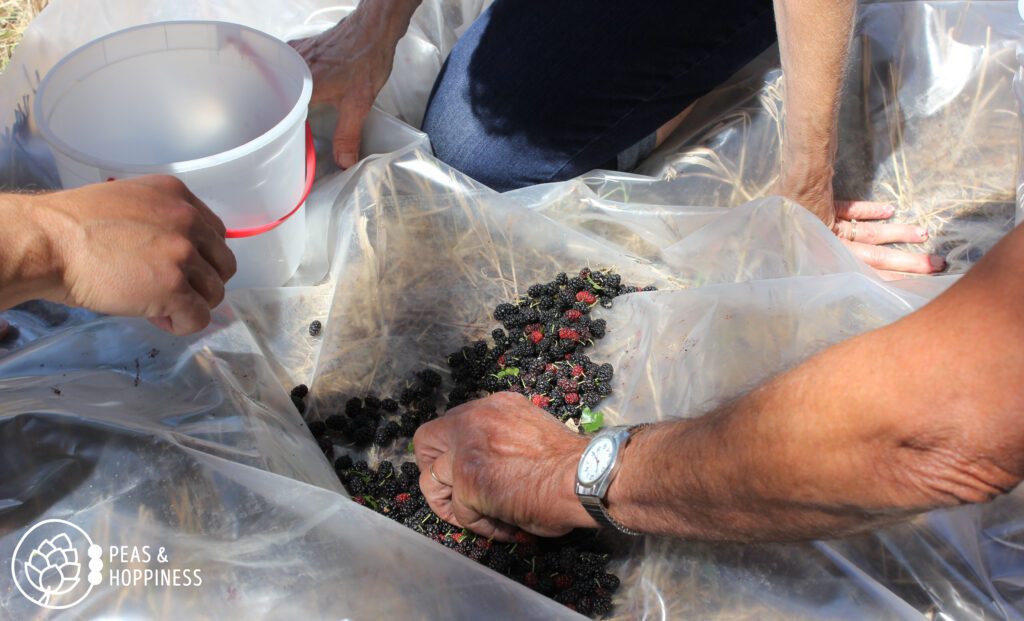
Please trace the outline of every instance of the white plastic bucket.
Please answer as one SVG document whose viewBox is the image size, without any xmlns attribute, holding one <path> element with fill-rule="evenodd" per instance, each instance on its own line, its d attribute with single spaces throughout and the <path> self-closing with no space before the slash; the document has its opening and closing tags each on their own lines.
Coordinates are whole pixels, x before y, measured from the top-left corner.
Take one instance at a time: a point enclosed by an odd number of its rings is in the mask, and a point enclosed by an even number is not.
<svg viewBox="0 0 1024 621">
<path fill-rule="evenodd" d="M 177 176 L 221 217 L 228 229 L 228 244 L 237 256 L 238 270 L 229 287 L 280 286 L 294 274 L 305 248 L 305 216 L 302 207 L 316 167 L 305 118 L 312 91 L 312 76 L 302 57 L 285 43 L 255 29 L 224 22 L 183 21 L 147 24 L 111 34 L 76 49 L 50 70 L 38 89 L 33 111 L 41 133 L 53 151 L 63 187 L 71 188 L 93 183 L 157 173 Z"/>
</svg>

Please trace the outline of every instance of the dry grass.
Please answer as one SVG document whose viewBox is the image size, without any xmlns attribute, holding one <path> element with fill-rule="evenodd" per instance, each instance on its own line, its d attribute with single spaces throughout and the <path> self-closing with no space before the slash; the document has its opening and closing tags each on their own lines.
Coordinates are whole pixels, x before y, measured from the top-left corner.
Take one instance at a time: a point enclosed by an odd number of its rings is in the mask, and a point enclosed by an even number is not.
<svg viewBox="0 0 1024 621">
<path fill-rule="evenodd" d="M 20 40 L 25 29 L 31 21 L 47 4 L 49 0 L 0 0 L 0 73 L 5 69 L 15 47 Z"/>
</svg>

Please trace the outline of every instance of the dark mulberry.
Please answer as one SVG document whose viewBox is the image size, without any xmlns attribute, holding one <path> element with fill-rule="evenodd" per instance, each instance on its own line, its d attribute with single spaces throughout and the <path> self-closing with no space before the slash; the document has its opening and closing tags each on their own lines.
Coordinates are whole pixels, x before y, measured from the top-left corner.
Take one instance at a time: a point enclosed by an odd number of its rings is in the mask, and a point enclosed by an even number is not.
<svg viewBox="0 0 1024 621">
<path fill-rule="evenodd" d="M 348 454 L 344 454 L 334 461 L 334 466 L 335 470 L 339 472 L 345 471 L 351 469 L 353 465 L 353 460 Z"/>
<path fill-rule="evenodd" d="M 504 322 L 515 317 L 518 313 L 518 311 L 514 305 L 506 303 L 502 303 L 495 308 L 494 315 L 494 319 L 500 322 Z"/>
<path fill-rule="evenodd" d="M 335 414 L 326 418 L 323 424 L 329 429 L 337 431 L 344 431 L 348 425 L 348 421 L 345 417 Z"/>
<path fill-rule="evenodd" d="M 354 429 L 350 434 L 353 441 L 357 446 L 361 446 L 369 444 L 374 438 L 375 430 L 367 426 L 362 426 Z"/>
<path fill-rule="evenodd" d="M 417 373 L 417 376 L 423 384 L 430 388 L 437 388 L 441 386 L 442 380 L 441 376 L 435 371 L 428 368 Z"/>
<path fill-rule="evenodd" d="M 391 421 L 377 429 L 374 438 L 374 444 L 380 446 L 384 446 L 389 444 L 399 436 L 400 427 L 397 422 Z"/>
<path fill-rule="evenodd" d="M 614 574 L 605 572 L 598 575 L 597 580 L 600 587 L 610 592 L 617 590 L 620 584 L 619 578 Z"/>
<path fill-rule="evenodd" d="M 418 479 L 420 472 L 419 468 L 415 462 L 406 462 L 401 465 L 400 470 L 402 474 L 417 478 Z"/>
</svg>

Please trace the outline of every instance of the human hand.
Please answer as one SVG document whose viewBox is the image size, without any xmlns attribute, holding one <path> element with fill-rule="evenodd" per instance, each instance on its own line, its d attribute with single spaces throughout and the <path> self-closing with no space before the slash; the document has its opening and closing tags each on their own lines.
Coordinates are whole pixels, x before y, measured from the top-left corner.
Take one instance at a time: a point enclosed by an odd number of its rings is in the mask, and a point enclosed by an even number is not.
<svg viewBox="0 0 1024 621">
<path fill-rule="evenodd" d="M 420 484 L 429 505 L 441 518 L 458 527 L 466 528 L 482 536 L 505 541 L 513 540 L 517 527 L 539 536 L 559 536 L 576 527 L 596 526 L 575 496 L 575 474 L 578 461 L 588 443 L 587 439 L 572 432 L 545 411 L 535 406 L 523 396 L 513 393 L 499 393 L 457 407 L 444 416 L 421 426 L 414 437 L 416 460 L 421 471 Z"/>
<path fill-rule="evenodd" d="M 193 333 L 209 324 L 212 309 L 224 299 L 224 283 L 236 272 L 235 258 L 225 243 L 225 226 L 211 210 L 174 177 L 154 175 L 87 186 L 82 188 L 31 197 L 34 214 L 48 235 L 59 283 L 47 296 L 52 300 L 109 314 L 146 317 L 161 328 L 178 335 Z"/>
<path fill-rule="evenodd" d="M 316 36 L 289 42 L 309 64 L 313 77 L 312 103 L 325 102 L 334 105 L 338 111 L 338 120 L 333 139 L 333 156 L 342 170 L 353 166 L 358 160 L 362 126 L 379 92 L 386 82 L 391 72 L 397 42 L 401 35 L 389 34 L 390 29 L 373 15 L 368 16 L 358 8 L 354 12 L 332 28 Z"/>
<path fill-rule="evenodd" d="M 831 229 L 857 257 L 872 267 L 883 272 L 896 272 L 928 274 L 942 271 L 947 266 L 942 256 L 914 253 L 885 247 L 884 244 L 897 243 L 922 243 L 928 240 L 927 230 L 920 226 L 879 222 L 891 217 L 896 209 L 890 204 L 865 201 L 837 201 L 835 207 L 835 218 Z"/>
<path fill-rule="evenodd" d="M 866 201 L 834 201 L 831 189 L 831 176 L 827 176 L 827 183 L 813 183 L 808 190 L 805 185 L 780 182 L 778 192 L 802 205 L 821 219 L 858 258 L 885 275 L 892 272 L 928 274 L 942 271 L 947 265 L 941 256 L 915 253 L 884 247 L 887 243 L 922 243 L 928 240 L 927 230 L 919 226 L 881 222 L 893 216 L 895 209 L 891 204 Z"/>
</svg>

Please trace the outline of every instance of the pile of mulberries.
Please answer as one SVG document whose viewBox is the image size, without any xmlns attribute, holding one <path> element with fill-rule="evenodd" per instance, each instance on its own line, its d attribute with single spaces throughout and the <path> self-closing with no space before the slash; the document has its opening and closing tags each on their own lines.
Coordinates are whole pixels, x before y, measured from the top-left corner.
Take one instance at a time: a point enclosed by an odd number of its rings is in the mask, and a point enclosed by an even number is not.
<svg viewBox="0 0 1024 621">
<path fill-rule="evenodd" d="M 503 325 L 490 334 L 493 346 L 481 339 L 449 355 L 448 361 L 454 386 L 448 395 L 448 408 L 494 392 L 510 391 L 524 394 L 536 405 L 565 421 L 578 422 L 586 409 L 595 407 L 602 399 L 611 394 L 612 364 L 596 364 L 582 351 L 606 335 L 607 327 L 605 319 L 591 319 L 590 312 L 595 306 L 610 307 L 617 296 L 638 291 L 654 291 L 654 287 L 639 288 L 622 285 L 620 276 L 610 271 L 584 268 L 574 277 L 560 272 L 552 282 L 530 285 L 527 295 L 512 303 L 501 303 L 494 309 L 494 319 Z"/>
<path fill-rule="evenodd" d="M 336 445 L 359 453 L 374 445 L 386 451 L 399 439 L 413 437 L 417 428 L 449 408 L 492 393 L 510 391 L 524 394 L 536 405 L 580 430 L 595 430 L 583 418 L 612 392 L 613 365 L 593 361 L 582 351 L 606 335 L 606 320 L 590 318 L 594 306 L 611 307 L 613 298 L 626 293 L 655 290 L 622 285 L 620 276 L 610 271 L 584 268 L 573 278 L 561 272 L 550 282 L 531 285 L 526 296 L 494 308 L 494 319 L 503 325 L 491 332 L 491 344 L 484 340 L 470 343 L 447 357 L 452 384 L 445 404 L 440 397 L 444 378 L 434 369 L 420 370 L 394 397 L 382 399 L 372 395 L 339 400 L 320 398 L 321 418 L 306 422 L 327 458 L 334 459 Z M 333 461 L 336 473 L 354 500 L 583 614 L 599 617 L 608 613 L 620 579 L 605 570 L 610 556 L 591 532 L 579 531 L 557 539 L 540 539 L 522 532 L 514 545 L 487 540 L 446 523 L 430 510 L 418 486 L 419 471 L 415 464 L 381 460 L 374 471 L 363 461 L 354 461 L 348 451 Z M 307 386 L 294 387 L 290 397 L 300 413 L 306 413 Z"/>
<path fill-rule="evenodd" d="M 419 470 L 414 462 L 406 462 L 397 467 L 390 461 L 381 461 L 376 470 L 371 470 L 365 461 L 354 462 L 349 455 L 343 455 L 334 462 L 336 472 L 355 502 L 384 515 L 427 537 L 583 614 L 602 617 L 612 609 L 612 597 L 620 583 L 619 578 L 606 570 L 610 557 L 592 531 L 578 531 L 556 539 L 542 539 L 521 531 L 513 543 L 503 543 L 480 537 L 467 530 L 457 528 L 442 520 L 430 510 L 419 488 Z"/>
<path fill-rule="evenodd" d="M 383 448 L 388 447 L 401 438 L 411 438 L 420 425 L 438 417 L 437 398 L 442 379 L 439 373 L 431 369 L 426 369 L 419 372 L 401 391 L 397 398 L 381 399 L 372 395 L 350 398 L 319 408 L 329 412 L 319 420 L 307 420 L 307 424 L 328 456 L 334 444 L 350 444 L 356 449 L 365 449 L 372 445 Z M 299 385 L 292 389 L 291 400 L 301 414 L 306 412 L 305 400 L 309 392 L 307 385 Z"/>
</svg>

